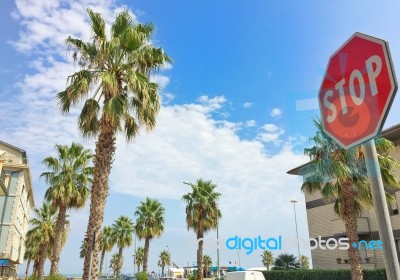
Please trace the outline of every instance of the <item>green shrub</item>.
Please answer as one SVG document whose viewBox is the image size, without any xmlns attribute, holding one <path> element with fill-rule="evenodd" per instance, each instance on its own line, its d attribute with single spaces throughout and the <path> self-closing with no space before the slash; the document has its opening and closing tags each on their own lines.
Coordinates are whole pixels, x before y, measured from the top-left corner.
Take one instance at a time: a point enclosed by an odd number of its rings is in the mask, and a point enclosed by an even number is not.
<svg viewBox="0 0 400 280">
<path fill-rule="evenodd" d="M 64 276 L 60 274 L 56 274 L 54 275 L 50 275 L 45 277 L 44 279 L 47 280 L 66 280 L 66 276 L 65 278 Z"/>
<path fill-rule="evenodd" d="M 351 280 L 351 270 L 333 270 L 311 269 L 307 270 L 303 269 L 298 270 L 287 270 L 267 271 L 263 271 L 264 276 L 266 280 L 283 280 L 281 279 L 290 280 L 314 280 L 318 279 L 325 280 Z M 385 269 L 380 269 L 376 270 L 364 270 L 364 280 L 386 280 L 386 274 Z"/>
<path fill-rule="evenodd" d="M 196 280 L 197 278 L 197 274 L 196 276 L 197 272 L 196 274 L 192 273 L 189 273 L 187 276 L 187 280 Z"/>
<path fill-rule="evenodd" d="M 364 280 L 373 280 L 377 279 L 378 280 L 382 280 L 380 279 L 386 280 L 387 278 L 385 269 L 377 269 L 375 270 L 364 270 Z"/>
<path fill-rule="evenodd" d="M 28 277 L 28 280 L 38 280 L 38 279 L 37 275 L 32 275 Z"/>
<path fill-rule="evenodd" d="M 139 280 L 147 280 L 149 279 L 147 273 L 142 271 L 143 272 L 136 273 L 136 279 Z"/>
</svg>

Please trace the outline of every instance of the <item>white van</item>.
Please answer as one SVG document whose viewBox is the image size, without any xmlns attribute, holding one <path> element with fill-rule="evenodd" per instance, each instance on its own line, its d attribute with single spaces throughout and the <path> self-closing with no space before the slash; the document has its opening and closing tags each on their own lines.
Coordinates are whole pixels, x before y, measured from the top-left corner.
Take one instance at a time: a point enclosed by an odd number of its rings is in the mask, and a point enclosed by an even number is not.
<svg viewBox="0 0 400 280">
<path fill-rule="evenodd" d="M 228 272 L 226 275 L 226 280 L 265 280 L 264 276 L 263 276 L 262 272 L 258 271 L 237 271 L 235 272 Z"/>
</svg>

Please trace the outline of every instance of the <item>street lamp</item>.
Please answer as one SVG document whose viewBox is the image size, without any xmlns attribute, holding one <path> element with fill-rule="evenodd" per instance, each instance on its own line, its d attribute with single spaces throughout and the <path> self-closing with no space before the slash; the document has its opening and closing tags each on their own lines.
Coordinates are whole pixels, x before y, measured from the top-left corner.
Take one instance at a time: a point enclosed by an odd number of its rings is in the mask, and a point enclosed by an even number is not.
<svg viewBox="0 0 400 280">
<path fill-rule="evenodd" d="M 217 243 L 217 277 L 219 280 L 220 276 L 220 264 L 219 247 L 219 225 L 218 214 L 219 210 L 216 202 L 216 225 Z M 185 184 L 193 187 L 194 185 L 190 183 L 186 182 L 182 182 Z M 200 188 L 204 191 L 210 196 L 212 195 L 207 191 L 205 190 L 206 189 Z"/>
<path fill-rule="evenodd" d="M 294 209 L 295 220 L 296 232 L 297 242 L 298 256 L 300 262 L 300 256 L 299 243 L 298 232 L 297 221 L 296 210 L 295 203 L 299 202 L 295 199 L 290 200 L 291 203 L 293 203 Z"/>
<path fill-rule="evenodd" d="M 170 275 L 169 267 L 169 263 L 168 262 L 167 271 L 167 275 L 165 276 L 169 277 Z M 166 247 L 169 254 L 169 246 L 167 245 Z"/>
</svg>

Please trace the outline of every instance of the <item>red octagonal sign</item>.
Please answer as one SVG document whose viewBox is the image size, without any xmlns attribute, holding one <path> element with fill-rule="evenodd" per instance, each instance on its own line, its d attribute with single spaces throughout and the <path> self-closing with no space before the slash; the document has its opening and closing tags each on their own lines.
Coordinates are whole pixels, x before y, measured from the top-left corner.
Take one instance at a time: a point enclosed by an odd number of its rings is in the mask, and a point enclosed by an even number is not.
<svg viewBox="0 0 400 280">
<path fill-rule="evenodd" d="M 341 47 L 331 57 L 318 95 L 323 127 L 325 132 L 343 147 L 347 149 L 364 142 L 376 136 L 381 130 L 397 90 L 397 84 L 388 47 L 385 41 L 360 33 L 356 33 Z"/>
</svg>

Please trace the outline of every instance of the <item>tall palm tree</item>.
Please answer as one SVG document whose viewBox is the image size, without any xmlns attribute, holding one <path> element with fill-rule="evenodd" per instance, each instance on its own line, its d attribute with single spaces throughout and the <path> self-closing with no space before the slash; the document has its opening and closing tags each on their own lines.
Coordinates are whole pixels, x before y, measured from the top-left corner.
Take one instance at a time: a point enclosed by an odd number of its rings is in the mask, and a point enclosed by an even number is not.
<svg viewBox="0 0 400 280">
<path fill-rule="evenodd" d="M 124 247 L 128 247 L 131 246 L 132 242 L 132 238 L 134 231 L 134 225 L 131 219 L 126 216 L 120 216 L 114 223 L 112 226 L 112 232 L 114 240 L 117 245 L 119 249 L 118 254 L 121 260 L 123 259 L 122 256 Z M 117 275 L 119 275 L 121 271 L 117 270 Z"/>
<path fill-rule="evenodd" d="M 309 259 L 308 257 L 304 255 L 300 255 L 299 261 L 301 268 L 306 269 L 310 268 L 309 267 Z"/>
<path fill-rule="evenodd" d="M 149 248 L 151 239 L 155 238 L 160 236 L 164 230 L 164 214 L 165 210 L 161 203 L 156 199 L 150 199 L 148 196 L 144 201 L 140 202 L 140 204 L 137 208 L 135 212 L 135 216 L 137 217 L 135 229 L 139 240 L 144 239 L 145 241 L 144 250 L 143 267 L 143 271 L 147 273 L 148 264 L 148 260 Z"/>
<path fill-rule="evenodd" d="M 269 272 L 271 265 L 275 264 L 274 263 L 274 259 L 273 255 L 271 251 L 265 250 L 262 255 L 260 255 L 262 258 L 262 262 L 263 264 L 267 269 Z"/>
<path fill-rule="evenodd" d="M 50 171 L 42 173 L 40 177 L 45 177 L 46 181 L 50 186 L 45 193 L 45 199 L 53 205 L 58 208 L 58 214 L 51 264 L 50 274 L 54 275 L 58 273 L 58 269 L 61 250 L 62 238 L 64 228 L 66 219 L 66 213 L 69 208 L 83 208 L 89 195 L 89 190 L 88 186 L 91 181 L 91 176 L 93 173 L 93 168 L 88 166 L 92 157 L 91 151 L 76 143 L 72 143 L 71 146 L 61 145 L 56 145 L 57 157 L 48 156 L 42 162 Z"/>
<path fill-rule="evenodd" d="M 43 268 L 46 257 L 47 259 L 48 249 L 50 244 L 54 239 L 56 227 L 57 212 L 57 208 L 54 207 L 46 203 L 44 203 L 41 208 L 34 208 L 33 211 L 36 216 L 29 221 L 32 227 L 27 233 L 27 239 L 31 238 L 39 243 L 38 247 L 39 251 L 38 251 L 37 274 L 39 280 L 43 280 L 44 275 Z"/>
<path fill-rule="evenodd" d="M 151 130 L 155 127 L 157 115 L 160 107 L 160 103 L 157 84 L 150 81 L 149 76 L 166 63 L 171 61 L 161 48 L 154 47 L 150 39 L 155 27 L 151 24 L 134 24 L 132 17 L 126 9 L 119 13 L 111 27 L 111 35 L 107 35 L 105 22 L 101 15 L 88 9 L 92 34 L 92 40 L 87 42 L 74 38 L 68 37 L 66 41 L 73 52 L 73 58 L 82 69 L 68 77 L 68 83 L 66 89 L 58 93 L 57 97 L 62 113 L 68 113 L 71 107 L 77 105 L 84 99 L 84 105 L 78 120 L 78 125 L 84 136 L 97 136 L 94 163 L 94 179 L 91 191 L 90 215 L 87 230 L 87 245 L 92 243 L 93 233 L 102 228 L 104 215 L 104 209 L 109 190 L 108 186 L 109 176 L 116 147 L 116 134 L 121 131 L 129 142 L 139 133 L 141 127 Z M 94 246 L 92 266 L 92 273 L 96 279 L 98 271 L 98 261 L 99 243 L 97 238 Z M 83 279 L 88 280 L 90 253 L 88 249 L 85 256 Z"/>
<path fill-rule="evenodd" d="M 29 272 L 30 262 L 38 260 L 39 252 L 39 236 L 37 236 L 33 234 L 29 234 L 26 239 L 25 242 L 26 249 L 25 251 L 24 258 L 27 262 L 26 270 L 25 273 L 26 278 Z"/>
<path fill-rule="evenodd" d="M 203 257 L 204 273 L 203 271 L 204 277 L 208 278 L 206 277 L 208 277 L 208 273 L 209 269 L 212 265 L 212 260 L 210 256 L 208 255 L 204 255 Z"/>
<path fill-rule="evenodd" d="M 100 242 L 101 257 L 100 262 L 100 267 L 99 272 L 102 273 L 103 265 L 106 252 L 110 252 L 113 248 L 116 242 L 117 237 L 114 230 L 112 226 L 104 226 L 103 229 Z"/>
<path fill-rule="evenodd" d="M 297 259 L 294 255 L 282 253 L 283 254 L 278 255 L 278 256 L 275 260 L 273 270 L 288 270 L 299 269 L 300 265 Z"/>
<path fill-rule="evenodd" d="M 349 240 L 349 244 L 358 243 L 359 239 L 357 232 L 357 217 L 362 213 L 364 209 L 372 206 L 373 202 L 368 177 L 364 160 L 364 153 L 363 148 L 359 146 L 346 150 L 341 147 L 323 132 L 321 121 L 315 120 L 314 122 L 317 129 L 316 134 L 311 140 L 314 144 L 313 148 L 305 149 L 305 154 L 310 157 L 311 163 L 302 172 L 313 174 L 306 178 L 302 186 L 302 191 L 312 194 L 317 192 L 321 193 L 322 197 L 328 200 L 334 200 L 334 210 L 344 221 L 347 236 Z M 400 164 L 387 154 L 394 145 L 386 139 L 381 138 L 375 140 L 383 182 L 386 188 L 386 197 L 389 202 L 393 199 L 392 193 L 400 188 L 400 185 L 394 173 L 394 169 Z M 350 246 L 348 252 L 353 280 L 363 280 L 363 274 L 360 263 L 358 251 L 355 247 Z"/>
<path fill-rule="evenodd" d="M 192 192 L 183 195 L 182 199 L 186 204 L 186 221 L 188 230 L 193 229 L 196 234 L 198 242 L 197 259 L 197 265 L 199 273 L 197 273 L 197 279 L 202 280 L 203 276 L 202 272 L 203 237 L 206 232 L 217 227 L 217 222 L 222 215 L 217 207 L 217 202 L 221 195 L 221 194 L 214 190 L 218 186 L 210 181 L 205 181 L 201 179 L 197 179 L 196 185 L 190 184 Z"/>
<path fill-rule="evenodd" d="M 120 275 L 120 271 L 123 265 L 123 256 L 121 256 L 117 253 L 114 253 L 111 258 L 110 263 L 110 268 L 112 268 L 113 269 L 114 277 L 117 277 L 117 279 Z"/>
<path fill-rule="evenodd" d="M 80 258 L 84 258 L 85 257 L 86 249 L 86 245 L 85 240 L 82 240 L 80 248 L 79 256 Z"/>
<path fill-rule="evenodd" d="M 169 251 L 165 250 L 163 250 L 162 252 L 161 250 L 159 257 L 158 266 L 161 267 L 162 272 L 161 273 L 162 276 L 164 276 L 164 270 L 165 266 L 170 265 L 171 265 L 171 255 Z"/>
<path fill-rule="evenodd" d="M 140 266 L 143 265 L 144 257 L 144 248 L 142 247 L 138 247 L 135 252 L 135 260 L 137 267 L 137 271 L 139 274 L 140 270 Z"/>
</svg>

